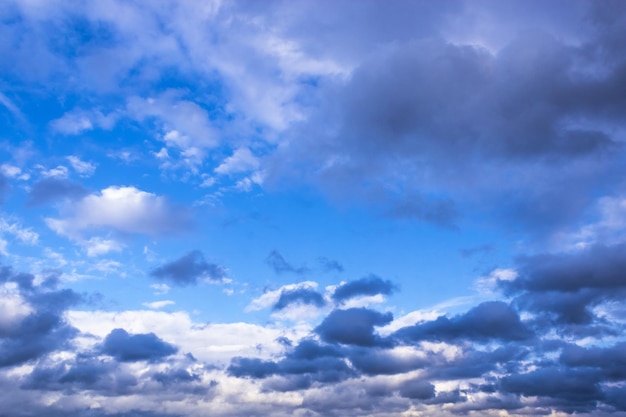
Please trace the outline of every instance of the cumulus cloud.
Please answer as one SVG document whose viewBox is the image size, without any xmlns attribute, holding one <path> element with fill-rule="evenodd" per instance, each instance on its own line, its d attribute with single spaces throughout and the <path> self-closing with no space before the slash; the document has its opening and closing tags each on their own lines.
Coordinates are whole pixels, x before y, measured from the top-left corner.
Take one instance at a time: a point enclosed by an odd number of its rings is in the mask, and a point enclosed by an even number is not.
<svg viewBox="0 0 626 417">
<path fill-rule="evenodd" d="M 332 296 L 333 300 L 340 303 L 352 298 L 362 296 L 388 295 L 392 293 L 396 288 L 392 282 L 388 280 L 384 280 L 376 275 L 371 275 L 342 284 L 336 288 Z"/>
<path fill-rule="evenodd" d="M 189 253 L 176 260 L 159 267 L 151 271 L 150 275 L 155 278 L 168 281 L 179 286 L 193 285 L 197 284 L 199 280 L 203 280 L 207 282 L 216 283 L 228 282 L 227 271 L 223 266 L 207 262 L 201 252 L 196 250 Z"/>
<path fill-rule="evenodd" d="M 121 187 L 111 186 L 96 194 L 92 194 L 70 203 L 63 208 L 62 212 L 65 216 L 61 218 L 46 218 L 46 223 L 51 229 L 60 234 L 72 238 L 80 237 L 85 232 L 96 230 L 111 230 L 123 233 L 135 233 L 151 235 L 160 235 L 166 233 L 179 233 L 187 229 L 190 223 L 187 211 L 178 209 L 167 202 L 165 198 L 133 187 Z"/>
<path fill-rule="evenodd" d="M 123 329 L 118 328 L 111 331 L 104 340 L 101 349 L 101 353 L 114 357 L 118 360 L 124 362 L 129 362 L 145 360 L 150 361 L 156 361 L 176 353 L 178 349 L 174 346 L 162 340 L 153 333 L 143 334 L 130 334 Z"/>
</svg>

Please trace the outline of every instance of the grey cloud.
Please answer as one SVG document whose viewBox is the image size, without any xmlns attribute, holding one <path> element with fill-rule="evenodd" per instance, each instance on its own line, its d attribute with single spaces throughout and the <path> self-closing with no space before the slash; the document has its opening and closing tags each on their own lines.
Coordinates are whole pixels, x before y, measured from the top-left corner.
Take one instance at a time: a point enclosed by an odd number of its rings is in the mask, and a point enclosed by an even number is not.
<svg viewBox="0 0 626 417">
<path fill-rule="evenodd" d="M 403 328 L 394 333 L 393 337 L 405 341 L 434 340 L 446 341 L 458 339 L 467 339 L 479 342 L 485 342 L 491 340 L 524 340 L 533 336 L 531 330 L 522 323 L 517 312 L 505 303 L 497 301 L 483 303 L 463 314 L 450 319 L 444 316 L 440 317 L 436 320 Z"/>
<path fill-rule="evenodd" d="M 313 289 L 302 288 L 291 290 L 283 290 L 278 299 L 272 308 L 278 311 L 285 309 L 288 306 L 292 304 L 301 304 L 312 305 L 316 307 L 322 307 L 327 304 L 322 295 Z"/>
<path fill-rule="evenodd" d="M 333 299 L 338 302 L 342 302 L 353 297 L 364 296 L 371 296 L 380 294 L 387 295 L 391 294 L 397 287 L 390 281 L 384 279 L 372 274 L 365 277 L 345 283 L 336 288 L 332 296 Z"/>
<path fill-rule="evenodd" d="M 344 268 L 338 261 L 324 257 L 319 257 L 317 260 L 318 262 L 321 266 L 324 272 L 336 272 L 340 273 L 344 271 Z"/>
<path fill-rule="evenodd" d="M 348 81 L 332 85 L 322 94 L 323 106 L 301 126 L 295 126 L 288 136 L 303 138 L 281 149 L 274 159 L 270 177 L 279 180 L 284 175 L 312 182 L 338 198 L 359 198 L 391 215 L 447 225 L 459 224 L 467 211 L 477 211 L 509 223 L 513 215 L 520 222 L 544 225 L 546 230 L 538 230 L 538 234 L 557 228 L 578 217 L 593 201 L 588 190 L 617 183 L 623 176 L 623 149 L 611 126 L 620 126 L 625 100 L 617 93 L 625 86 L 623 53 L 601 57 L 593 48 L 603 49 L 608 40 L 596 30 L 587 13 L 595 6 L 586 5 L 568 13 L 568 28 L 583 28 L 583 41 L 575 45 L 563 42 L 545 22 L 535 27 L 518 27 L 517 37 L 504 37 L 502 47 L 491 50 L 472 45 L 454 44 L 435 36 L 382 44 L 360 63 Z M 499 201 L 505 192 L 509 199 L 514 194 L 512 206 L 484 204 L 485 199 Z M 480 11 L 485 5 L 468 6 L 468 13 Z M 544 19 L 546 14 L 534 9 L 532 16 Z M 563 185 L 577 183 L 575 189 Z M 557 204 L 562 210 L 551 210 Z M 500 9 L 495 14 L 508 14 Z M 548 7 L 558 9 L 555 2 Z"/>
<path fill-rule="evenodd" d="M 296 267 L 286 261 L 282 255 L 278 251 L 272 250 L 266 259 L 267 264 L 278 274 L 285 273 L 285 272 L 292 273 L 300 275 L 307 273 L 310 270 L 304 266 Z"/>
<path fill-rule="evenodd" d="M 158 338 L 154 333 L 140 334 L 130 334 L 123 329 L 118 328 L 111 331 L 104 340 L 100 349 L 102 353 L 113 357 L 122 362 L 130 362 L 146 360 L 149 361 L 157 361 L 174 354 L 179 350 L 176 347 Z"/>
<path fill-rule="evenodd" d="M 307 388 L 314 383 L 329 383 L 338 382 L 358 375 L 345 362 L 342 351 L 335 347 L 329 346 L 323 346 L 314 341 L 305 339 L 301 342 L 282 359 L 278 361 L 267 361 L 255 358 L 248 358 L 238 357 L 233 359 L 227 370 L 228 374 L 237 377 L 245 377 L 263 379 L 272 376 L 277 376 L 285 379 L 267 383 L 266 388 L 274 388 L 282 390 L 291 390 Z"/>
<path fill-rule="evenodd" d="M 362 373 L 368 375 L 390 375 L 409 372 L 416 369 L 425 368 L 436 363 L 436 358 L 430 357 L 407 357 L 395 355 L 384 349 L 364 349 L 354 349 L 349 352 L 349 358 L 353 366 Z"/>
<path fill-rule="evenodd" d="M 392 321 L 393 317 L 391 313 L 382 313 L 364 308 L 353 308 L 345 310 L 337 309 L 332 311 L 315 330 L 322 340 L 331 343 L 337 343 L 350 345 L 367 346 L 375 346 L 389 344 L 383 339 L 374 333 L 374 327 L 386 325 Z"/>
<path fill-rule="evenodd" d="M 72 339 L 78 334 L 77 330 L 68 324 L 63 317 L 66 310 L 82 301 L 82 297 L 72 290 L 68 289 L 57 290 L 54 286 L 47 288 L 43 286 L 33 286 L 34 276 L 27 273 L 18 273 L 8 266 L 3 266 L 0 270 L 0 282 L 13 282 L 17 284 L 21 295 L 30 305 L 34 310 L 27 315 L 14 327 L 5 328 L 0 331 L 0 367 L 5 367 L 19 365 L 31 361 L 35 361 L 56 350 L 70 346 Z"/>
<path fill-rule="evenodd" d="M 194 250 L 178 259 L 155 269 L 150 272 L 151 276 L 162 280 L 166 280 L 176 285 L 183 286 L 197 284 L 199 279 L 206 279 L 211 282 L 223 282 L 226 278 L 226 269 L 222 266 L 207 262 L 200 251 Z"/>
<path fill-rule="evenodd" d="M 592 313 L 592 308 L 604 302 L 621 299 L 626 293 L 626 281 L 622 272 L 626 267 L 625 244 L 618 244 L 610 246 L 597 245 L 572 253 L 543 254 L 523 257 L 518 260 L 519 276 L 516 280 L 499 283 L 502 289 L 510 295 L 517 295 L 515 303 L 522 308 L 544 315 L 553 316 L 556 323 L 563 325 L 576 325 L 598 323 L 598 318 Z"/>
<path fill-rule="evenodd" d="M 52 177 L 50 178 L 45 178 L 35 183 L 29 193 L 26 204 L 29 206 L 40 206 L 57 200 L 66 198 L 75 199 L 85 196 L 89 192 L 86 188 L 79 184 L 70 180 Z"/>
<path fill-rule="evenodd" d="M 433 398 L 435 395 L 435 387 L 429 382 L 417 379 L 404 382 L 401 386 L 399 390 L 400 395 L 407 398 L 423 400 Z"/>
<path fill-rule="evenodd" d="M 558 409 L 563 409 L 570 412 L 577 411 L 581 412 L 590 411 L 595 408 L 597 402 L 603 399 L 603 394 L 599 384 L 597 372 L 585 370 L 570 370 L 553 367 L 546 367 L 529 373 L 509 375 L 501 380 L 501 387 L 505 391 L 527 396 L 533 396 L 546 397 L 552 400 L 548 404 Z"/>
</svg>

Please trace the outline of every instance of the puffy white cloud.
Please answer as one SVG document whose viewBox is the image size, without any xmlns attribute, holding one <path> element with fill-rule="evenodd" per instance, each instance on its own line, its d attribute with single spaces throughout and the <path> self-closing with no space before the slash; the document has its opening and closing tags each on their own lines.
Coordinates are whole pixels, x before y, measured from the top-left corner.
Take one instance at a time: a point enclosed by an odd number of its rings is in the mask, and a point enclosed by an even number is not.
<svg viewBox="0 0 626 417">
<path fill-rule="evenodd" d="M 186 312 L 168 312 L 147 310 L 115 312 L 95 311 L 80 311 L 74 310 L 67 313 L 68 321 L 82 332 L 103 338 L 115 328 L 122 328 L 131 333 L 154 333 L 167 342 L 176 344 L 182 352 L 192 353 L 197 359 L 210 363 L 223 365 L 228 364 L 231 358 L 238 356 L 269 358 L 284 351 L 284 346 L 276 340 L 283 335 L 291 340 L 300 340 L 311 328 L 299 326 L 288 328 L 265 326 L 241 322 L 233 323 L 217 323 L 203 324 L 194 322 Z M 91 348 L 99 340 L 88 337 L 82 337 L 78 339 L 84 348 Z"/>
<path fill-rule="evenodd" d="M 151 235 L 183 231 L 189 224 L 188 213 L 182 209 L 177 209 L 169 204 L 163 197 L 140 190 L 134 187 L 123 187 L 111 186 L 75 202 L 69 203 L 64 209 L 64 216 L 60 218 L 45 218 L 47 225 L 57 233 L 71 238 L 80 240 L 84 232 L 103 229 L 110 229 L 123 233 L 135 233 Z M 93 244 L 106 244 L 106 242 L 96 240 Z"/>
</svg>

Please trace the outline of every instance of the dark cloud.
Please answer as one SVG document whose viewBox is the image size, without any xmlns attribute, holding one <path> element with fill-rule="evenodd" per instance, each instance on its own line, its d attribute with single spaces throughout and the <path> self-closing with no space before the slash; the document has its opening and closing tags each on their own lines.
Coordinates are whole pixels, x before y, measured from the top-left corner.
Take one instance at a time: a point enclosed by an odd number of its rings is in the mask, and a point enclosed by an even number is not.
<svg viewBox="0 0 626 417">
<path fill-rule="evenodd" d="M 27 202 L 26 202 L 28 206 L 39 206 L 54 201 L 67 198 L 76 199 L 84 196 L 89 193 L 86 188 L 79 184 L 68 179 L 51 177 L 49 178 L 45 178 L 35 183 L 32 187 L 28 195 Z"/>
<path fill-rule="evenodd" d="M 598 374 L 594 371 L 561 369 L 554 367 L 545 367 L 529 373 L 510 375 L 501 379 L 501 386 L 504 391 L 519 394 L 528 397 L 532 396 L 547 397 L 553 400 L 546 403 L 555 408 L 571 412 L 576 411 L 590 411 L 595 408 L 597 402 L 603 399 L 603 394 L 599 384 Z"/>
<path fill-rule="evenodd" d="M 399 392 L 401 396 L 407 398 L 423 400 L 433 398 L 435 395 L 435 387 L 429 382 L 417 379 L 405 381 L 400 387 Z"/>
<path fill-rule="evenodd" d="M 201 279 L 205 279 L 211 282 L 223 282 L 226 278 L 227 270 L 222 266 L 207 262 L 200 251 L 194 250 L 178 259 L 155 269 L 150 272 L 151 276 L 159 279 L 168 281 L 178 286 L 195 285 Z"/>
<path fill-rule="evenodd" d="M 153 333 L 141 334 L 130 334 L 123 329 L 118 328 L 111 331 L 104 340 L 100 349 L 102 353 L 113 357 L 122 362 L 130 362 L 146 360 L 149 361 L 157 361 L 174 354 L 179 350 L 176 347 L 162 340 Z"/>
<path fill-rule="evenodd" d="M 307 388 L 314 383 L 333 383 L 358 375 L 344 360 L 344 353 L 336 347 L 320 345 L 312 340 L 304 339 L 280 361 L 267 361 L 255 358 L 234 358 L 227 370 L 229 375 L 237 377 L 246 377 L 258 379 L 263 379 L 272 376 L 277 376 L 284 379 L 271 382 L 265 387 L 269 389 L 278 389 L 282 391 Z"/>
<path fill-rule="evenodd" d="M 309 270 L 306 266 L 295 267 L 286 261 L 282 255 L 278 251 L 272 250 L 266 259 L 267 264 L 278 274 L 286 273 L 293 273 L 299 275 L 306 274 Z"/>
<path fill-rule="evenodd" d="M 344 268 L 338 261 L 324 257 L 318 257 L 317 260 L 321 267 L 324 272 L 335 272 L 340 273 L 344 271 Z"/>
<path fill-rule="evenodd" d="M 301 125 L 295 124 L 286 136 L 301 138 L 291 142 L 274 155 L 270 178 L 297 178 L 316 184 L 333 196 L 352 200 L 356 197 L 393 216 L 449 225 L 459 224 L 468 212 L 481 212 L 511 227 L 534 225 L 533 231 L 541 235 L 575 221 L 595 200 L 589 196 L 596 190 L 619 186 L 623 173 L 623 147 L 614 129 L 621 124 L 626 106 L 623 96 L 617 93 L 626 86 L 626 60 L 623 53 L 606 53 L 608 45 L 616 45 L 624 31 L 616 24 L 595 24 L 588 14 L 592 6 L 570 8 L 566 26 L 574 35 L 576 26 L 587 40 L 573 44 L 555 33 L 554 26 L 544 21 L 551 12 L 533 8 L 531 21 L 538 23 L 530 30 L 517 25 L 515 30 L 502 26 L 499 16 L 505 15 L 517 23 L 523 22 L 506 11 L 475 4 L 466 11 L 474 17 L 483 12 L 491 16 L 499 31 L 507 33 L 497 47 L 447 42 L 442 36 L 397 40 L 373 49 L 353 72 L 348 80 L 329 85 L 321 94 L 322 106 Z M 511 204 L 502 203 L 503 194 Z M 557 8 L 557 1 L 547 8 Z M 611 5 L 610 10 L 623 8 Z"/>
<path fill-rule="evenodd" d="M 376 348 L 374 349 L 354 349 L 350 351 L 349 356 L 350 361 L 354 367 L 362 373 L 368 375 L 390 375 L 404 373 L 417 369 L 424 368 L 431 366 L 435 363 L 435 358 L 429 356 L 425 357 L 418 356 L 412 357 L 408 355 L 401 356 L 390 352 L 385 349 Z"/>
<path fill-rule="evenodd" d="M 292 304 L 299 304 L 312 305 L 318 307 L 322 307 L 327 304 L 322 295 L 313 289 L 305 288 L 298 288 L 291 290 L 283 290 L 280 295 L 279 298 L 273 306 L 273 309 L 278 311 L 283 309 Z"/>
<path fill-rule="evenodd" d="M 379 336 L 374 333 L 374 327 L 386 325 L 392 321 L 393 317 L 391 313 L 382 313 L 364 308 L 352 308 L 345 310 L 337 309 L 332 311 L 315 330 L 322 340 L 329 343 L 337 343 L 350 345 L 367 346 L 373 346 L 382 345 L 387 343 Z"/>
<path fill-rule="evenodd" d="M 371 296 L 380 294 L 387 295 L 391 294 L 396 288 L 394 284 L 389 280 L 385 280 L 375 275 L 370 275 L 360 279 L 354 280 L 341 285 L 335 289 L 332 298 L 337 302 L 342 302 L 353 297 L 364 296 Z"/>
<path fill-rule="evenodd" d="M 50 353 L 70 346 L 72 339 L 77 335 L 78 331 L 68 324 L 64 318 L 64 313 L 68 308 L 81 302 L 83 297 L 69 289 L 58 290 L 54 287 L 34 286 L 34 276 L 27 273 L 18 273 L 8 266 L 1 266 L 0 271 L 0 282 L 12 282 L 17 284 L 21 296 L 33 310 L 13 326 L 1 326 L 0 331 L 0 367 L 12 366 L 39 359 Z"/>
<path fill-rule="evenodd" d="M 519 307 L 552 318 L 546 324 L 573 325 L 588 325 L 599 321 L 591 309 L 604 302 L 622 299 L 626 294 L 626 279 L 622 272 L 626 267 L 626 245 L 620 243 L 612 246 L 595 245 L 585 249 L 569 253 L 545 254 L 523 257 L 518 260 L 519 277 L 511 281 L 503 281 L 499 283 L 502 289 L 509 295 L 517 295 L 515 302 Z"/>
<path fill-rule="evenodd" d="M 570 368 L 588 369 L 592 368 L 600 371 L 605 379 L 614 381 L 616 380 L 620 381 L 626 380 L 626 342 L 621 342 L 609 347 L 596 347 L 584 348 L 577 345 L 567 345 L 563 350 L 560 357 L 560 362 Z"/>
<path fill-rule="evenodd" d="M 524 340 L 529 338 L 533 335 L 530 329 L 522 323 L 517 312 L 505 303 L 497 301 L 483 303 L 463 314 L 450 319 L 444 316 L 432 321 L 403 328 L 398 331 L 392 336 L 400 340 L 407 341 L 431 340 L 448 341 L 460 339 L 467 339 L 479 342 L 486 342 L 492 340 Z"/>
</svg>

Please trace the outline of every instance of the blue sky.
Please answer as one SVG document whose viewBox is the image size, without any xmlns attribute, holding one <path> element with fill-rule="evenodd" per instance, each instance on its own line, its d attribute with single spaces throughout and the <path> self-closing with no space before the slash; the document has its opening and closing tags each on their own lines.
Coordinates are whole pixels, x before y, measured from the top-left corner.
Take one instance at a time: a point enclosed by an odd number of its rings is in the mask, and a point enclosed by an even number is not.
<svg viewBox="0 0 626 417">
<path fill-rule="evenodd" d="M 2 416 L 168 417 L 183 416 L 513 416 L 542 415 L 625 416 L 626 291 L 626 190 L 625 177 L 626 5 L 619 1 L 263 1 L 121 1 L 6 0 L 0 6 L 0 410 Z"/>
</svg>

